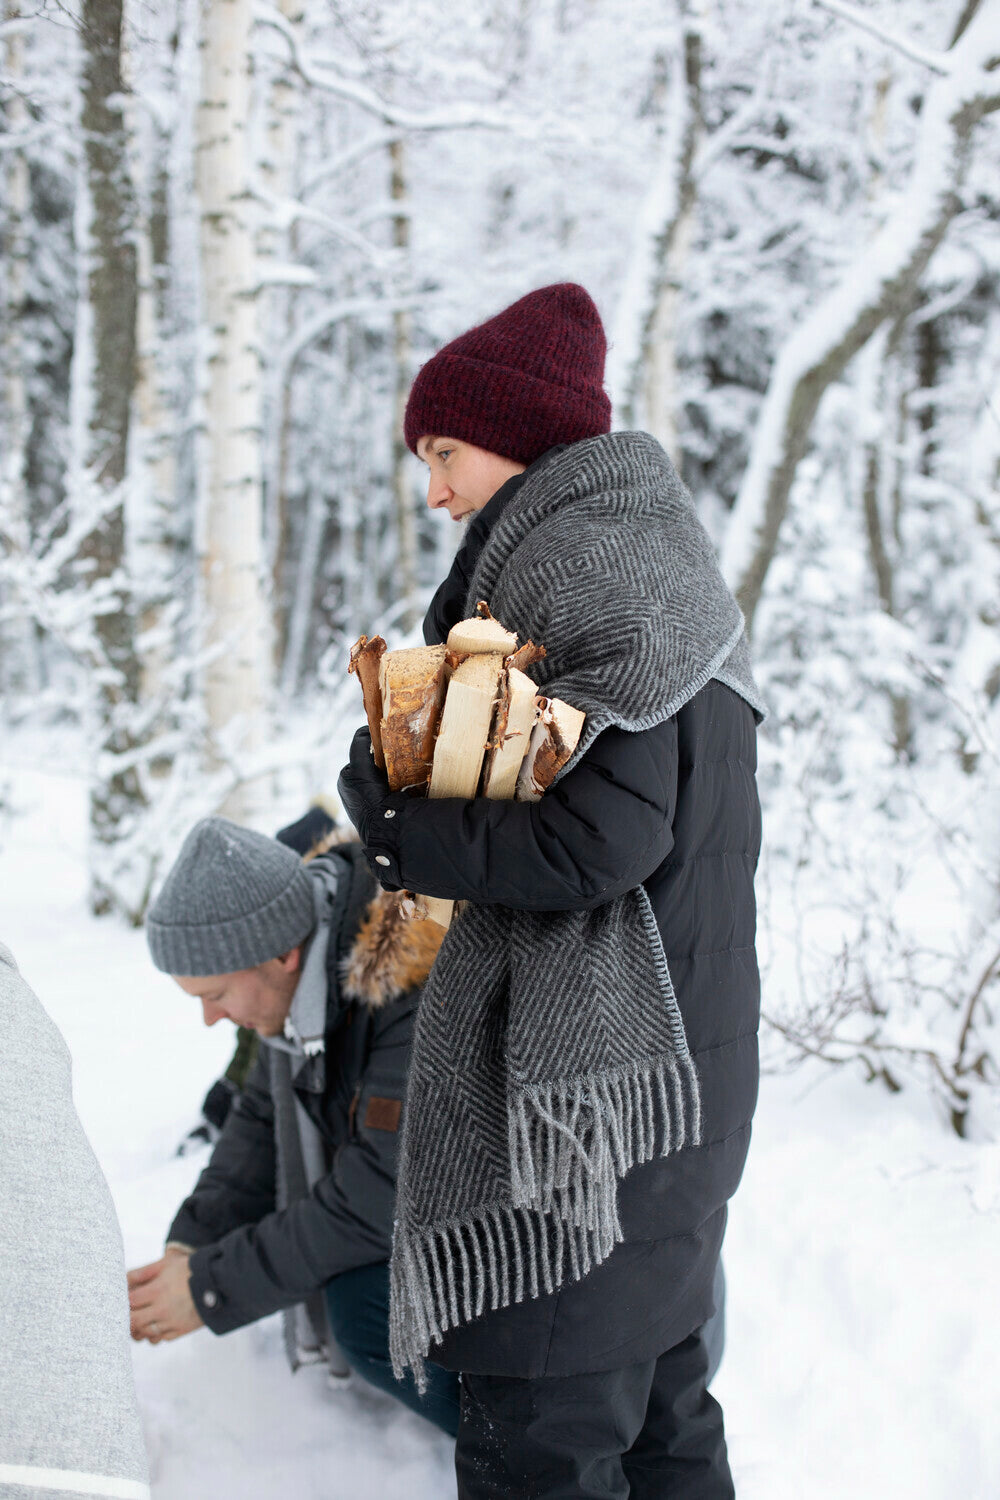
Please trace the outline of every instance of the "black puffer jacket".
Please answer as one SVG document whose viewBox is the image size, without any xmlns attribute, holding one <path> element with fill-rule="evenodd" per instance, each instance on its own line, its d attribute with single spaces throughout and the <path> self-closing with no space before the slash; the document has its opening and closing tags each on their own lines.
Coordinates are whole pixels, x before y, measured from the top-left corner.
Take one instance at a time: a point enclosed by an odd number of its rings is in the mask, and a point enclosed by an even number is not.
<svg viewBox="0 0 1000 1500">
<path fill-rule="evenodd" d="M 170 1227 L 169 1239 L 197 1248 L 191 1259 L 191 1293 L 207 1326 L 221 1334 L 298 1302 L 340 1272 L 390 1258 L 398 1133 L 418 990 L 411 987 L 398 999 L 378 1007 L 346 1000 L 341 989 L 341 966 L 354 947 L 365 912 L 377 890 L 357 845 L 320 856 L 336 865 L 340 884 L 328 959 L 328 995 L 325 1054 L 305 1060 L 294 1079 L 294 1090 L 326 1141 L 331 1170 L 308 1195 L 283 1211 L 276 1211 L 274 1116 L 269 1088 L 266 1050 L 230 1113 L 210 1161 Z M 400 954 L 397 975 L 379 974 L 384 985 L 413 978 L 413 950 Z"/>
<path fill-rule="evenodd" d="M 670 722 L 640 733 L 607 729 L 568 775 L 537 804 L 393 798 L 397 816 L 378 825 L 365 851 L 383 882 L 437 895 L 539 910 L 594 908 L 643 881 L 650 895 L 702 1086 L 703 1144 L 636 1168 L 621 1184 L 619 1204 L 625 1240 L 602 1266 L 556 1293 L 488 1314 L 448 1333 L 430 1357 L 451 1369 L 518 1376 L 563 1375 L 615 1368 L 658 1355 L 689 1335 L 712 1312 L 712 1282 L 726 1220 L 726 1206 L 741 1178 L 757 1094 L 759 986 L 755 949 L 754 875 L 760 847 L 760 812 L 755 783 L 756 731 L 753 711 L 735 692 L 711 681 Z M 475 518 L 451 574 L 436 596 L 424 628 L 428 640 L 440 640 L 465 608 L 465 585 L 489 528 L 520 481 L 515 478 Z"/>
</svg>

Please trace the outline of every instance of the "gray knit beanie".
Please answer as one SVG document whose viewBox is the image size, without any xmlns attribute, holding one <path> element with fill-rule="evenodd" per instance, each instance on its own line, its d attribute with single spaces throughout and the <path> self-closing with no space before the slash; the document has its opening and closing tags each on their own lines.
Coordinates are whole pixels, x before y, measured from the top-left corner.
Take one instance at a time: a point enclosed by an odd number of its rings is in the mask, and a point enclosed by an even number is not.
<svg viewBox="0 0 1000 1500">
<path fill-rule="evenodd" d="M 209 976 L 245 969 L 281 955 L 308 936 L 316 922 L 312 882 L 299 856 L 283 844 L 216 815 L 199 821 L 188 835 L 146 919 L 147 940 L 155 967 L 172 975 Z"/>
</svg>

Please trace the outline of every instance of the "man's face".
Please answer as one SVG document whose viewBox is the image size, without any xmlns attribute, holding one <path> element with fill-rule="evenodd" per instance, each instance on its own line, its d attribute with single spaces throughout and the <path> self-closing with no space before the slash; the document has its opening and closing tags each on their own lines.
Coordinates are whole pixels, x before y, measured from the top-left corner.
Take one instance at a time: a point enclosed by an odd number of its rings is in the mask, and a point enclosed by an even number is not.
<svg viewBox="0 0 1000 1500">
<path fill-rule="evenodd" d="M 458 521 L 483 508 L 507 479 L 524 471 L 525 466 L 463 441 L 444 437 L 424 436 L 417 442 L 417 454 L 431 469 L 426 503 L 432 509 L 446 508 L 452 519 Z"/>
<path fill-rule="evenodd" d="M 263 1036 L 281 1036 L 297 985 L 301 960 L 301 947 L 295 947 L 282 957 L 267 961 L 252 968 L 211 976 L 171 976 L 183 990 L 201 1001 L 205 1026 L 211 1026 L 221 1019 L 228 1019 L 240 1026 L 254 1030 Z"/>
</svg>

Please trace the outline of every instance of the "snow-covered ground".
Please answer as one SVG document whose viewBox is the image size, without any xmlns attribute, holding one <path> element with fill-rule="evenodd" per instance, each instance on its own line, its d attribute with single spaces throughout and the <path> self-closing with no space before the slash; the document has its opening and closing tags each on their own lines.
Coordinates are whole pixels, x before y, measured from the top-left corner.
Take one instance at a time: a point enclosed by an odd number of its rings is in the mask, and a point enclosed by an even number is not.
<svg viewBox="0 0 1000 1500">
<path fill-rule="evenodd" d="M 949 1134 L 915 1093 L 892 1098 L 844 1072 L 804 1071 L 765 1079 L 747 1178 L 732 1211 L 726 1254 L 729 1295 L 729 1348 L 715 1387 L 724 1405 L 739 1500 L 838 1500 L 905 1495 L 908 1500 L 994 1500 L 1000 1493 L 997 1267 L 1000 1253 L 1000 1144 L 965 1144 Z M 76 1103 L 115 1195 L 130 1265 L 156 1257 L 173 1211 L 205 1157 L 176 1158 L 173 1148 L 193 1121 L 203 1091 L 229 1056 L 230 1035 L 201 1028 L 196 1010 L 147 960 L 143 935 L 88 916 L 84 902 L 84 785 L 79 778 L 15 747 L 0 763 L 0 933 L 66 1038 L 74 1058 Z M 453 1492 L 450 1444 L 421 1421 L 363 1386 L 331 1391 L 314 1368 L 291 1377 L 284 1363 L 277 1320 L 218 1339 L 203 1331 L 171 1345 L 135 1348 L 135 1365 L 157 1500 L 368 1500 L 438 1500 Z"/>
</svg>

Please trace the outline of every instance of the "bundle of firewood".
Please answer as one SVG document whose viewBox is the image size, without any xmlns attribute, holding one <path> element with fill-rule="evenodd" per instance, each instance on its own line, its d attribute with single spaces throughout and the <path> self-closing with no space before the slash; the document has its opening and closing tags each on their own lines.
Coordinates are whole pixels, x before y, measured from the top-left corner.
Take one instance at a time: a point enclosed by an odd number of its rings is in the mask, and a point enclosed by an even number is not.
<svg viewBox="0 0 1000 1500">
<path fill-rule="evenodd" d="M 385 771 L 392 790 L 425 787 L 428 797 L 484 797 L 501 800 L 538 800 L 576 748 L 586 715 L 560 700 L 539 695 L 524 669 L 545 656 L 544 648 L 529 641 L 518 648 L 517 637 L 492 617 L 486 603 L 478 604 L 479 615 L 453 626 L 444 645 L 388 651 L 382 637 L 361 637 L 351 650 L 349 670 L 360 677 L 375 761 Z M 418 897 L 418 910 L 448 926 L 454 903 Z"/>
</svg>

